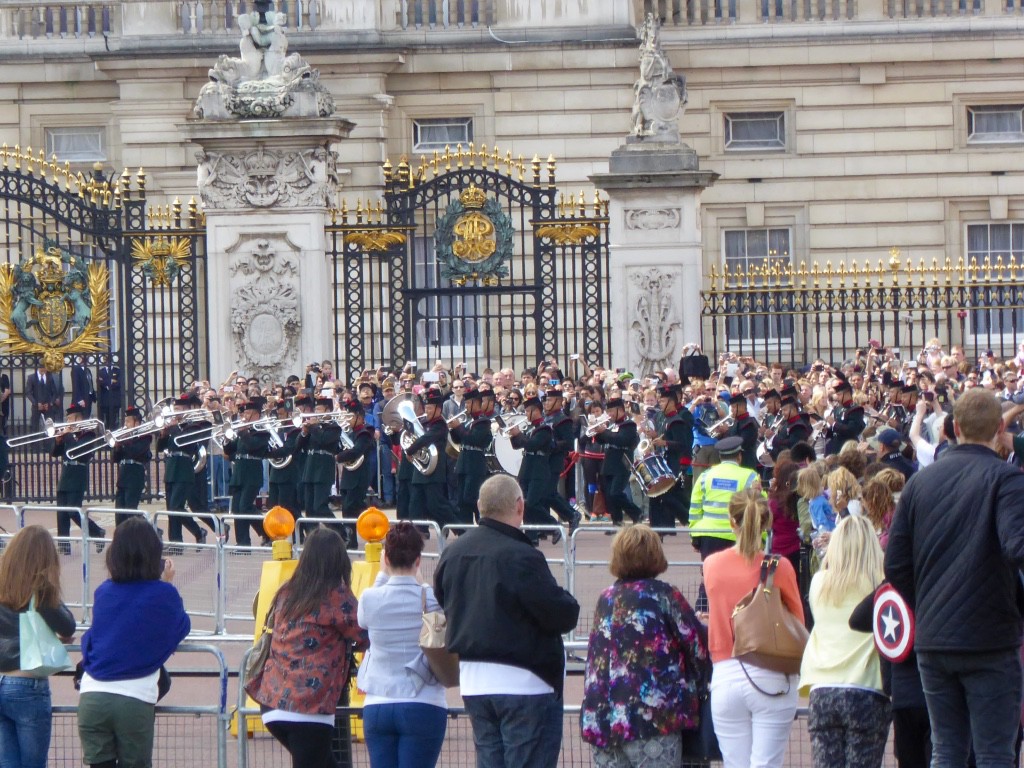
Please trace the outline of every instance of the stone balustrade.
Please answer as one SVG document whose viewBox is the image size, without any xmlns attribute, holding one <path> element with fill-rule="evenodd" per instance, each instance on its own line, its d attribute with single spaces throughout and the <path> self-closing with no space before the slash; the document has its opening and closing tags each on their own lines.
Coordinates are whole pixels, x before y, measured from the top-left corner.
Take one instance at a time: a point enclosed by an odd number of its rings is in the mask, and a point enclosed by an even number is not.
<svg viewBox="0 0 1024 768">
<path fill-rule="evenodd" d="M 1024 0 L 628 0 L 589 0 L 584 11 L 579 3 L 541 5 L 533 0 L 277 0 L 276 8 L 287 15 L 289 30 L 311 33 L 343 33 L 405 36 L 415 32 L 428 41 L 431 35 L 484 34 L 491 28 L 530 30 L 578 30 L 635 25 L 648 11 L 657 14 L 667 29 L 721 25 L 794 24 L 819 22 L 866 21 L 1021 15 Z M 0 0 L 0 40 L 78 40 L 94 38 L 236 35 L 238 15 L 252 11 L 252 0 L 82 0 L 74 3 L 55 0 Z"/>
</svg>

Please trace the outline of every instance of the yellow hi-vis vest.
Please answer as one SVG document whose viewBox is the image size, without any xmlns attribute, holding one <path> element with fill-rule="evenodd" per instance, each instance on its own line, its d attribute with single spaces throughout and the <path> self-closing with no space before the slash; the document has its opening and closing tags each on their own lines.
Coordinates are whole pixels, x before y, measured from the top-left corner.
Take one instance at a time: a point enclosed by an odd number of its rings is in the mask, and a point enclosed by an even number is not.
<svg viewBox="0 0 1024 768">
<path fill-rule="evenodd" d="M 689 530 L 692 538 L 706 536 L 735 541 L 736 537 L 731 528 L 728 513 L 729 502 L 734 494 L 750 487 L 759 479 L 757 473 L 732 461 L 724 461 L 702 473 L 692 492 L 689 516 Z"/>
</svg>

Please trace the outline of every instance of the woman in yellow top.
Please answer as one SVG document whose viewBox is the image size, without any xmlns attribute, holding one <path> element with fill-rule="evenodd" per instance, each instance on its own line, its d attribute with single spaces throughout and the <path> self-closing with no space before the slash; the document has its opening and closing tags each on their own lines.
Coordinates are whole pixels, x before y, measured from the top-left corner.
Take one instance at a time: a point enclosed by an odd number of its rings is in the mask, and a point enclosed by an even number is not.
<svg viewBox="0 0 1024 768">
<path fill-rule="evenodd" d="M 852 516 L 842 520 L 832 535 L 822 569 L 812 579 L 808 597 L 815 622 L 802 660 L 800 692 L 804 696 L 810 690 L 808 729 L 811 739 L 814 768 L 878 768 L 882 764 L 891 718 L 890 700 L 883 692 L 879 657 L 871 634 L 850 630 L 849 623 L 851 612 L 883 579 L 883 554 L 872 524 L 866 517 Z"/>
</svg>

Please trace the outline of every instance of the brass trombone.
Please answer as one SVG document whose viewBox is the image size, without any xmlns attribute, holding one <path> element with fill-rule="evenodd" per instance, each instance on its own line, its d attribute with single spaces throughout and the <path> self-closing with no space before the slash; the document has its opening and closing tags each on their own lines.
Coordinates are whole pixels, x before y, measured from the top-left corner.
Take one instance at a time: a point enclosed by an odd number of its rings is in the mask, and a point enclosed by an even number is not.
<svg viewBox="0 0 1024 768">
<path fill-rule="evenodd" d="M 319 424 L 333 421 L 345 430 L 351 425 L 352 418 L 352 414 L 348 412 L 338 411 L 323 413 L 303 413 L 295 414 L 291 419 L 292 426 L 299 427 L 310 424 Z"/>
<path fill-rule="evenodd" d="M 7 446 L 13 448 L 79 432 L 101 429 L 105 426 L 100 419 L 90 419 L 73 422 L 56 423 L 49 418 L 44 421 L 44 431 L 15 437 L 7 439 Z"/>
</svg>

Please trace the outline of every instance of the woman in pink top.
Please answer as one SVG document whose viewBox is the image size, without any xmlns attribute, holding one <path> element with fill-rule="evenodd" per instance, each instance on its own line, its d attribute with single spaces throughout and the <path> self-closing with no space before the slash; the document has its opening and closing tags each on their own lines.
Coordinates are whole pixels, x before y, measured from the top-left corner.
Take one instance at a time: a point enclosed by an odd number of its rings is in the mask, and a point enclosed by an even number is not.
<svg viewBox="0 0 1024 768">
<path fill-rule="evenodd" d="M 759 492 L 751 489 L 735 494 L 730 501 L 729 512 L 731 526 L 737 538 L 735 546 L 706 558 L 703 568 L 709 606 L 709 647 L 713 663 L 711 706 L 715 731 L 722 751 L 724 768 L 769 768 L 783 764 L 798 700 L 796 677 L 742 663 L 732 657 L 734 639 L 731 620 L 733 609 L 757 584 L 762 560 L 762 535 L 773 526 L 767 502 Z M 784 606 L 803 622 L 804 616 L 794 569 L 788 559 L 781 558 L 775 574 L 775 586 L 780 589 Z"/>
</svg>

